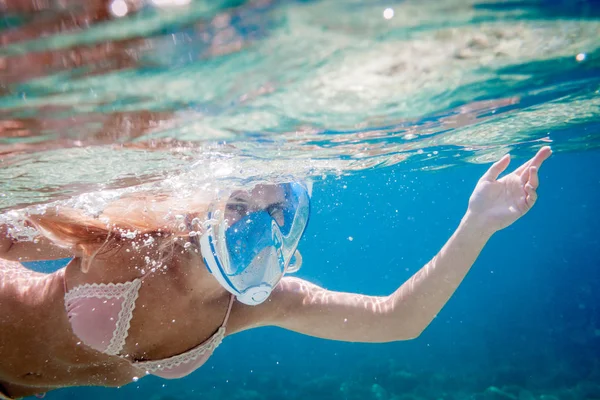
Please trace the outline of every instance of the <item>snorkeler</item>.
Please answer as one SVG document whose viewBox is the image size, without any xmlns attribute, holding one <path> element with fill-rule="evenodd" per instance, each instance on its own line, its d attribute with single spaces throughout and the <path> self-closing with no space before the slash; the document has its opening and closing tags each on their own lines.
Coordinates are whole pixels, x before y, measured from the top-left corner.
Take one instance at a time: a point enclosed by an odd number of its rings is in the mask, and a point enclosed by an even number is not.
<svg viewBox="0 0 600 400">
<path fill-rule="evenodd" d="M 160 198 L 127 197 L 108 206 L 100 215 L 90 217 L 70 209 L 48 209 L 44 215 L 30 215 L 28 222 L 42 234 L 37 241 L 18 241 L 11 237 L 6 226 L 0 228 L 0 398 L 15 398 L 43 393 L 57 388 L 84 385 L 121 386 L 149 374 L 167 378 L 181 378 L 202 366 L 225 336 L 261 326 L 276 326 L 315 337 L 352 342 L 388 342 L 417 338 L 451 297 L 492 235 L 526 214 L 537 201 L 538 169 L 552 152 L 545 146 L 530 160 L 498 180 L 499 175 L 509 166 L 509 155 L 494 163 L 478 182 L 468 204 L 468 209 L 457 229 L 437 255 L 391 295 L 383 297 L 329 291 L 307 281 L 283 275 L 300 267 L 302 260 L 296 248 L 310 217 L 310 189 L 300 182 L 271 185 L 259 185 L 250 190 L 233 191 L 209 203 L 176 204 Z M 37 273 L 22 266 L 18 261 L 57 259 L 74 256 L 66 267 L 50 274 Z"/>
</svg>

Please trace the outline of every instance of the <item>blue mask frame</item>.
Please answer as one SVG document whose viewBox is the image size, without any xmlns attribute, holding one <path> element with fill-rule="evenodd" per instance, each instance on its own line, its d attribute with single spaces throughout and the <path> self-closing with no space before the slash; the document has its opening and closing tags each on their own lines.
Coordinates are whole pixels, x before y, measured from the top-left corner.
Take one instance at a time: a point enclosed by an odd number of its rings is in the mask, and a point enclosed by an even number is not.
<svg viewBox="0 0 600 400">
<path fill-rule="evenodd" d="M 240 302 L 250 305 L 256 305 L 265 301 L 288 269 L 295 269 L 294 256 L 300 239 L 305 231 L 310 215 L 310 197 L 306 188 L 297 182 L 278 185 L 285 192 L 285 200 L 280 203 L 282 210 L 278 220 L 266 210 L 249 212 L 230 226 L 224 218 L 207 230 L 200 240 L 202 255 L 208 269 L 224 288 L 237 297 Z M 209 218 L 218 214 L 211 211 Z"/>
</svg>

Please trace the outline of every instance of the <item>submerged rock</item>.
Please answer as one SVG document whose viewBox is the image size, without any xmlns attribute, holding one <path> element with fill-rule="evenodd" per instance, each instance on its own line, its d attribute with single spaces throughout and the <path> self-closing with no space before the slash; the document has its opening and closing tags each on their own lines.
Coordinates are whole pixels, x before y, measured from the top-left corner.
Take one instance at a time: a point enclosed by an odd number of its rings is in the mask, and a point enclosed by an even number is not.
<svg viewBox="0 0 600 400">
<path fill-rule="evenodd" d="M 390 382 L 393 387 L 389 388 L 394 392 L 399 393 L 405 393 L 413 391 L 419 384 L 419 380 L 417 375 L 404 371 L 400 370 L 392 373 L 390 378 Z"/>
<path fill-rule="evenodd" d="M 600 384 L 593 382 L 588 381 L 580 382 L 574 390 L 578 398 L 585 399 L 600 399 Z"/>
<path fill-rule="evenodd" d="M 402 394 L 400 395 L 394 395 L 389 399 L 392 400 L 423 400 L 418 397 L 412 394 Z"/>
<path fill-rule="evenodd" d="M 343 400 L 362 400 L 370 398 L 371 394 L 368 390 L 369 387 L 366 385 L 360 384 L 354 381 L 346 381 L 341 384 L 339 391 Z M 338 398 L 338 396 L 332 397 L 330 393 L 329 398 Z"/>
<path fill-rule="evenodd" d="M 529 391 L 525 389 L 521 389 L 518 394 L 518 400 L 536 400 L 536 397 Z"/>
<path fill-rule="evenodd" d="M 305 396 L 318 398 L 326 394 L 335 393 L 340 387 L 339 379 L 335 377 L 328 375 L 324 375 L 314 379 L 304 382 L 300 385 L 300 391 L 304 393 Z"/>
<path fill-rule="evenodd" d="M 494 386 L 490 386 L 483 394 L 483 396 L 484 400 L 518 400 L 516 396 L 500 389 Z"/>
<path fill-rule="evenodd" d="M 387 392 L 383 387 L 378 384 L 373 384 L 371 388 L 371 392 L 373 396 L 374 400 L 388 400 L 388 396 Z"/>
<path fill-rule="evenodd" d="M 517 385 L 512 384 L 510 385 L 505 385 L 501 387 L 500 388 L 501 391 L 507 394 L 517 398 L 519 397 L 519 393 L 524 389 L 522 387 Z"/>
</svg>

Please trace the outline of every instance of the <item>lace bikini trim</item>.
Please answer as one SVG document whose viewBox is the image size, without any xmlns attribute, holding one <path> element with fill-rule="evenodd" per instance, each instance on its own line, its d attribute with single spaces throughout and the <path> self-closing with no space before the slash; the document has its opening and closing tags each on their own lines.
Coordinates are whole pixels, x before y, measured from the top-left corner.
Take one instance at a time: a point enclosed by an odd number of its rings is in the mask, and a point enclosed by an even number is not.
<svg viewBox="0 0 600 400">
<path fill-rule="evenodd" d="M 132 317 L 142 280 L 139 278 L 131 282 L 102 284 L 86 284 L 78 286 L 69 291 L 65 296 L 65 302 L 67 309 L 72 305 L 72 301 L 83 298 L 104 298 L 108 299 L 115 298 L 123 298 L 123 303 L 118 315 L 115 330 L 110 341 L 105 353 L 111 355 L 118 355 L 125 345 Z"/>
<path fill-rule="evenodd" d="M 170 369 L 191 362 L 195 360 L 207 352 L 212 352 L 220 345 L 225 335 L 226 328 L 222 325 L 212 337 L 198 346 L 184 353 L 161 360 L 137 362 L 133 365 L 149 373 Z"/>
</svg>

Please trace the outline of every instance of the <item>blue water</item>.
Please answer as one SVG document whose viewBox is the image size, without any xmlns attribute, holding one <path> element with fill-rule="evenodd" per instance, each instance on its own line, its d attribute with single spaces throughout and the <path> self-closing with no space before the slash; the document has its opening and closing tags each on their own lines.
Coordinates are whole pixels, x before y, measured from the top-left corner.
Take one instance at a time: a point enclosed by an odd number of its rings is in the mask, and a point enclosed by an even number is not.
<svg viewBox="0 0 600 400">
<path fill-rule="evenodd" d="M 435 255 L 461 220 L 474 184 L 492 162 L 508 151 L 514 155 L 510 170 L 526 160 L 542 145 L 550 144 L 555 152 L 540 170 L 539 200 L 529 214 L 491 239 L 457 293 L 422 335 L 416 340 L 386 344 L 351 344 L 311 338 L 269 327 L 229 336 L 207 364 L 190 376 L 173 382 L 149 376 L 122 388 L 69 388 L 47 393 L 47 399 L 174 399 L 491 400 L 600 400 L 600 237 L 600 178 L 597 173 L 600 162 L 600 7 L 593 0 L 478 2 L 465 0 L 401 2 L 341 1 L 195 1 L 187 11 L 158 12 L 147 4 L 129 18 L 102 17 L 71 31 L 64 9 L 10 9 L 0 17 L 0 185 L 0 217 L 36 204 L 67 200 L 85 209 L 101 206 L 114 190 L 183 190 L 216 179 L 240 181 L 295 174 L 315 180 L 311 221 L 300 246 L 305 263 L 297 275 L 330 289 L 385 296 L 393 291 Z M 65 28 L 30 36 L 29 26 L 56 18 Z M 26 264 L 33 269 L 51 272 L 65 261 Z M 395 16 L 387 22 L 381 17 L 385 7 L 394 7 Z"/>
<path fill-rule="evenodd" d="M 80 388 L 48 393 L 48 399 L 104 398 L 209 399 L 375 399 L 373 384 L 381 385 L 391 398 L 455 399 L 480 398 L 490 386 L 504 387 L 513 394 L 521 390 L 562 399 L 593 399 L 598 397 L 600 340 L 600 275 L 597 270 L 600 253 L 599 217 L 600 179 L 596 173 L 600 154 L 596 151 L 553 155 L 540 172 L 539 200 L 534 209 L 520 221 L 494 236 L 455 295 L 424 333 L 417 340 L 386 344 L 355 344 L 324 341 L 268 327 L 228 337 L 206 366 L 184 380 L 168 381 L 150 377 L 119 389 Z M 424 174 L 397 166 L 315 184 L 313 216 L 301 246 L 305 263 L 298 275 L 331 289 L 383 295 L 391 292 L 437 252 L 459 222 L 474 183 L 485 170 L 485 166 L 470 166 Z"/>
</svg>

